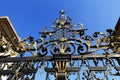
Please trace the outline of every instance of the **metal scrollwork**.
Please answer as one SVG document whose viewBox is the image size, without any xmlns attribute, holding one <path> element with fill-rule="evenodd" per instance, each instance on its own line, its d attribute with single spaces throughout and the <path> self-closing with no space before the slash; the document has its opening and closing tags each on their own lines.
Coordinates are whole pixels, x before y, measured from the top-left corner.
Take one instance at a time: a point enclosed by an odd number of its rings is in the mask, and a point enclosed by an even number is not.
<svg viewBox="0 0 120 80">
<path fill-rule="evenodd" d="M 77 79 L 76 77 L 75 80 L 109 80 L 109 76 L 120 76 L 120 35 L 119 31 L 120 31 L 118 27 L 115 28 L 115 30 L 109 29 L 106 30 L 107 33 L 102 33 L 104 32 L 97 31 L 92 34 L 92 36 L 86 35 L 85 32 L 88 29 L 84 28 L 84 27 L 82 23 L 75 24 L 73 23 L 71 18 L 65 15 L 65 14 L 64 10 L 60 10 L 60 17 L 58 18 L 53 22 L 52 28 L 49 32 L 45 27 L 40 33 L 41 37 L 37 39 L 34 39 L 34 37 L 30 36 L 20 41 L 18 41 L 19 44 L 16 46 L 20 46 L 14 49 L 13 48 L 16 43 L 17 42 L 12 41 L 14 39 L 9 39 L 9 38 L 12 34 L 8 36 L 0 31 L 0 80 L 4 77 L 7 80 L 34 80 L 36 75 L 37 71 L 41 70 L 39 74 L 42 74 L 43 68 L 46 72 L 46 80 L 54 80 L 50 78 L 50 75 L 53 75 L 54 79 L 57 80 L 67 80 L 65 79 L 71 80 L 70 75 L 77 75 Z M 116 26 L 120 26 L 120 18 Z M 1 27 L 1 23 L 0 25 L 0 30 L 3 31 Z"/>
<path fill-rule="evenodd" d="M 48 51 L 46 47 L 42 45 L 42 46 L 39 47 L 38 52 L 37 54 L 41 57 L 45 56 L 46 54 L 47 56 Z"/>
<path fill-rule="evenodd" d="M 76 50 L 75 45 L 72 43 L 68 43 L 67 42 L 66 47 L 65 53 L 70 54 L 74 54 Z"/>
<path fill-rule="evenodd" d="M 53 44 L 51 47 L 50 51 L 53 56 L 53 54 L 57 54 L 61 51 L 59 49 L 59 45 Z"/>
<path fill-rule="evenodd" d="M 72 57 L 77 55 L 82 57 L 80 58 L 83 59 L 85 55 L 86 56 L 91 56 L 96 52 L 104 50 L 102 51 L 106 52 L 101 55 L 105 55 L 104 54 L 107 56 L 112 52 L 119 51 L 116 49 L 119 49 L 119 45 L 118 42 L 112 42 L 111 44 L 111 39 L 113 39 L 112 34 L 114 33 L 113 30 L 109 29 L 106 30 L 108 34 L 97 31 L 99 32 L 94 32 L 92 36 L 89 36 L 85 34 L 85 31 L 88 29 L 85 29 L 81 23 L 77 24 L 72 23 L 72 19 L 66 16 L 64 11 L 61 11 L 60 13 L 60 17 L 55 20 L 53 24 L 52 29 L 51 31 L 47 31 L 45 27 L 42 32 L 38 33 L 41 34 L 41 38 L 34 41 L 33 37 L 29 36 L 31 37 L 26 38 L 23 42 L 26 42 L 26 40 L 29 40 L 27 44 L 24 44 L 24 46 L 28 46 L 23 48 L 25 48 L 24 51 L 28 51 L 33 52 L 40 57 L 42 57 L 42 60 L 44 60 L 46 56 L 52 56 L 51 61 L 53 58 L 52 65 L 53 68 L 49 68 L 49 66 L 45 67 L 45 71 L 47 72 L 47 76 L 46 79 L 50 79 L 48 77 L 50 72 L 54 73 L 55 78 L 59 80 L 61 76 L 62 77 L 65 78 L 66 74 L 68 79 L 69 79 L 69 75 L 70 73 L 74 73 L 74 71 L 78 73 L 78 76 L 80 76 L 79 73 L 80 66 L 76 67 L 73 66 L 75 66 L 75 62 Z M 107 80 L 108 78 L 106 71 L 106 67 L 99 67 L 99 62 L 103 59 L 94 58 L 92 59 L 93 61 L 94 66 L 90 66 L 90 62 L 89 59 L 85 58 L 86 59 L 80 64 L 85 66 L 81 66 L 81 68 L 86 68 L 83 72 L 83 79 L 97 79 L 101 80 L 106 78 Z M 103 66 L 108 66 L 108 68 L 111 68 L 114 62 L 113 60 L 111 64 L 109 64 L 111 61 L 112 59 L 110 60 L 106 58 L 104 58 L 103 62 Z M 104 76 L 98 77 L 97 75 L 102 73 Z M 113 75 L 113 73 L 110 73 L 112 71 L 108 71 L 108 72 Z M 77 77 L 78 80 L 81 80 L 79 79 L 81 78 Z M 73 72 L 70 70 L 73 69 Z M 101 73 L 99 73 L 100 71 L 101 68 Z M 115 68 L 118 69 L 120 68 Z M 65 73 L 68 72 L 67 74 Z M 109 63 L 107 63 L 108 61 Z M 55 73 L 56 71 L 56 75 Z M 30 45 L 32 46 L 29 46 Z M 120 62 L 119 63 L 120 65 Z"/>
<path fill-rule="evenodd" d="M 79 43 L 78 48 L 77 50 L 80 55 L 83 55 L 88 54 L 88 45 L 85 43 L 81 44 L 80 45 Z"/>
</svg>

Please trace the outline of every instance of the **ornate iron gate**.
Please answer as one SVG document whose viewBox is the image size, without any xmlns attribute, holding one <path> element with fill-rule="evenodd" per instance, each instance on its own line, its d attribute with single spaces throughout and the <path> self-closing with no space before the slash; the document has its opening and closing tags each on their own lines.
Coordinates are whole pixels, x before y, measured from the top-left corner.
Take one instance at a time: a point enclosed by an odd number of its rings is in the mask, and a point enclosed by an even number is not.
<svg viewBox="0 0 120 80">
<path fill-rule="evenodd" d="M 0 18 L 0 32 L 1 30 L 0 37 L 0 71 L 1 79 L 14 80 L 33 80 L 35 79 L 35 75 L 39 68 L 43 68 L 46 72 L 46 80 L 50 80 L 49 75 L 54 75 L 56 79 L 57 80 L 70 80 L 69 76 L 73 74 L 77 74 L 76 80 L 104 80 L 109 80 L 109 76 L 119 76 L 120 74 L 120 53 L 119 55 L 120 49 L 120 40 L 119 36 L 120 36 L 119 30 L 120 26 L 120 18 L 115 28 L 115 30 L 109 29 L 105 30 L 107 31 L 106 33 L 100 32 L 94 32 L 92 36 L 87 35 L 84 33 L 88 30 L 82 26 L 84 25 L 80 23 L 79 24 L 75 24 L 73 23 L 71 18 L 65 15 L 65 13 L 62 9 L 60 12 L 60 17 L 55 20 L 51 29 L 51 31 L 46 31 L 46 29 L 43 29 L 43 31 L 39 33 L 41 36 L 40 38 L 35 40 L 34 37 L 30 36 L 23 40 L 19 40 L 19 38 L 16 33 L 14 29 L 10 23 L 9 19 L 5 17 Z M 101 76 L 99 75 L 102 74 Z"/>
</svg>

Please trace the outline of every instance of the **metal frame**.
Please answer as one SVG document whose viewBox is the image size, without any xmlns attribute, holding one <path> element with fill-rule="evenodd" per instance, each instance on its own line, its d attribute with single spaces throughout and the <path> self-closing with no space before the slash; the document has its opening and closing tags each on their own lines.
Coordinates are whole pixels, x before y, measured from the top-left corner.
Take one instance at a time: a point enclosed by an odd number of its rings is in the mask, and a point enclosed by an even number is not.
<svg viewBox="0 0 120 80">
<path fill-rule="evenodd" d="M 76 80 L 82 80 L 80 79 L 87 80 L 102 80 L 104 79 L 109 80 L 109 76 L 113 75 L 115 76 L 119 76 L 120 74 L 120 51 L 119 34 L 119 30 L 115 30 L 119 28 L 120 21 L 119 19 L 114 31 L 111 29 L 106 29 L 107 33 L 99 32 L 94 32 L 92 36 L 89 36 L 85 34 L 85 33 L 87 29 L 83 27 L 83 24 L 79 23 L 80 24 L 75 24 L 73 23 L 71 18 L 65 15 L 65 13 L 62 9 L 60 12 L 60 17 L 55 20 L 51 29 L 51 31 L 47 31 L 46 29 L 43 29 L 43 31 L 39 33 L 42 36 L 38 39 L 34 39 L 34 37 L 30 36 L 22 40 L 19 40 L 19 38 L 9 20 L 7 17 L 1 17 L 0 20 L 0 26 L 2 30 L 3 28 L 4 35 L 1 35 L 1 42 L 6 42 L 5 44 L 1 43 L 1 53 L 5 54 L 9 53 L 9 55 L 1 55 L 0 58 L 0 63 L 1 69 L 0 73 L 1 77 L 5 74 L 7 76 L 7 80 L 20 80 L 18 79 L 24 80 L 22 79 L 29 80 L 34 80 L 36 72 L 39 70 L 37 69 L 43 68 L 46 72 L 46 80 L 50 80 L 49 74 L 50 76 L 50 74 L 55 76 L 56 80 L 62 80 L 60 79 L 66 80 L 70 80 L 69 77 L 72 74 L 77 74 Z M 99 73 L 103 75 L 98 77 L 96 73 Z M 6 44 L 9 46 L 4 47 L 5 45 Z M 111 69 L 114 68 L 114 71 Z M 14 36 L 14 41 L 13 39 Z M 52 67 L 49 66 L 51 65 Z"/>
</svg>

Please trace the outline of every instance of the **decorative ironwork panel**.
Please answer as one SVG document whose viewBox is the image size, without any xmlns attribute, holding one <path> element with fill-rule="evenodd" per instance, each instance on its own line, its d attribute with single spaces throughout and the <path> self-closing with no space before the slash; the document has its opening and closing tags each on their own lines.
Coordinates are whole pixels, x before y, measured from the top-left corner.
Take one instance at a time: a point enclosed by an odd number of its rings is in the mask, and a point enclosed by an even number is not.
<svg viewBox="0 0 120 80">
<path fill-rule="evenodd" d="M 43 31 L 38 33 L 42 36 L 38 39 L 34 39 L 34 37 L 30 36 L 22 40 L 20 40 L 10 22 L 8 18 L 4 17 L 0 18 L 0 73 L 1 79 L 12 80 L 34 80 L 37 72 L 40 68 L 45 70 L 46 72 L 46 80 L 50 80 L 50 75 L 54 75 L 55 79 L 58 80 L 70 80 L 70 76 L 73 75 L 77 75 L 76 80 L 109 80 L 110 75 L 111 76 L 120 76 L 120 47 L 119 36 L 120 18 L 115 28 L 115 30 L 109 29 L 106 30 L 106 33 L 100 32 L 94 32 L 92 36 L 90 36 L 84 33 L 88 30 L 81 24 L 82 23 L 76 24 L 73 23 L 71 18 L 65 15 L 65 13 L 62 9 L 60 12 L 60 17 L 55 20 L 51 29 L 51 31 L 47 31 L 46 29 L 43 29 Z"/>
</svg>

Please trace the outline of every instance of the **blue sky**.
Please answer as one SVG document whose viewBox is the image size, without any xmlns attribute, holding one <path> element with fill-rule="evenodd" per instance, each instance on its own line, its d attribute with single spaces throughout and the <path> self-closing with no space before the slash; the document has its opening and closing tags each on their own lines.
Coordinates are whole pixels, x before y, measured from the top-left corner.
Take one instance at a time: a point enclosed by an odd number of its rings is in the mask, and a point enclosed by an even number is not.
<svg viewBox="0 0 120 80">
<path fill-rule="evenodd" d="M 83 23 L 85 28 L 89 28 L 87 32 L 92 34 L 95 31 L 101 31 L 106 32 L 104 31 L 108 28 L 112 28 L 113 30 L 116 23 L 120 15 L 120 0 L 0 0 L 0 16 L 8 16 L 10 19 L 19 36 L 23 39 L 30 35 L 34 36 L 38 39 L 39 35 L 38 33 L 43 29 L 41 28 L 45 27 L 49 28 L 51 26 L 51 22 L 59 16 L 59 11 L 61 10 L 65 10 L 66 14 L 67 15 L 72 18 L 74 23 L 79 23 L 79 22 Z"/>
<path fill-rule="evenodd" d="M 42 27 L 49 27 L 54 19 L 59 16 L 59 11 L 63 9 L 64 11 L 65 9 L 66 14 L 72 18 L 74 20 L 72 21 L 76 23 L 80 22 L 84 24 L 84 28 L 85 27 L 89 29 L 88 32 L 92 33 L 95 31 L 105 31 L 106 28 L 114 28 L 115 25 L 120 15 L 120 4 L 119 6 L 120 1 L 118 0 L 0 0 L 0 16 L 9 16 L 10 19 L 16 30 L 18 34 L 21 38 L 24 38 L 30 35 L 37 35 L 38 32 L 40 32 Z"/>
</svg>

